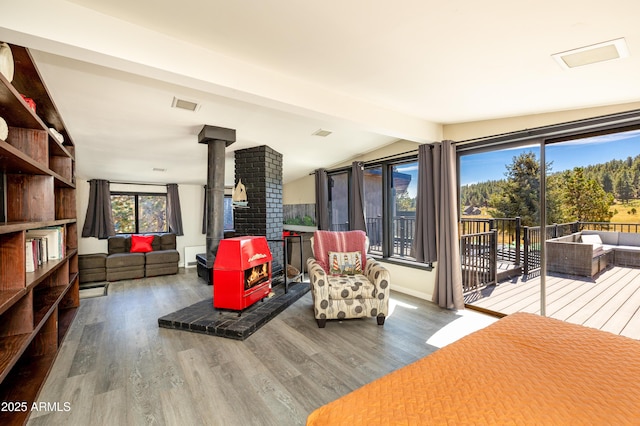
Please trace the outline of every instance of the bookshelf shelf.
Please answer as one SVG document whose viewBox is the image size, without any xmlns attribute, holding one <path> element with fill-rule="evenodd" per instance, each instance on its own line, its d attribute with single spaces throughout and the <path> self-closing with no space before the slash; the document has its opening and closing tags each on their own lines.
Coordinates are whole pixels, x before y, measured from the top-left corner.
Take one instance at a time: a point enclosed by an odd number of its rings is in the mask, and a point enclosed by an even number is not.
<svg viewBox="0 0 640 426">
<path fill-rule="evenodd" d="M 0 315 L 6 311 L 9 308 L 15 304 L 27 291 L 23 289 L 19 289 L 17 290 L 10 290 L 0 291 Z"/>
<path fill-rule="evenodd" d="M 75 151 L 73 143 L 27 49 L 17 46 L 11 46 L 15 64 L 14 80 L 10 82 L 0 73 L 0 115 L 9 125 L 9 135 L 6 141 L 0 140 L 0 160 L 1 196 L 6 202 L 0 204 L 0 401 L 23 401 L 30 408 L 47 376 L 60 346 L 79 308 L 79 289 L 75 181 Z M 23 424 L 29 419 L 29 410 L 0 413 L 0 424 Z M 22 98 L 21 93 L 35 100 L 37 113 L 30 109 Z M 41 230 L 56 228 L 57 237 L 50 237 Z M 64 142 L 59 142 L 51 127 L 64 136 Z M 33 272 L 27 272 L 26 263 L 32 259 Z"/>
<path fill-rule="evenodd" d="M 29 221 L 21 221 L 5 222 L 4 224 L 0 224 L 0 235 L 29 230 L 30 229 L 42 228 L 56 226 L 60 226 L 68 224 L 75 224 L 76 220 L 75 218 L 73 219 L 64 219 L 48 221 L 33 222 Z"/>
</svg>

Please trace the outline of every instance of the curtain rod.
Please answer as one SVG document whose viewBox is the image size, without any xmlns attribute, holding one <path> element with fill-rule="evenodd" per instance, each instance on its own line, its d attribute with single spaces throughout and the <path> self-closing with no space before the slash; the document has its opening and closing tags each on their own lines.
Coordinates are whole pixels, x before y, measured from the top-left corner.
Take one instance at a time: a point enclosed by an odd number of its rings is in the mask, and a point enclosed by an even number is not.
<svg viewBox="0 0 640 426">
<path fill-rule="evenodd" d="M 374 160 L 364 161 L 361 162 L 366 166 L 376 164 L 383 161 L 395 158 L 401 158 L 410 154 L 417 153 L 418 149 L 408 151 L 391 155 Z M 350 169 L 351 165 L 347 165 L 349 166 L 345 166 L 338 168 L 334 168 L 327 171 L 331 172 L 335 172 Z M 309 173 L 309 175 L 314 175 L 316 171 Z M 353 161 L 358 161 L 357 159 Z"/>
<path fill-rule="evenodd" d="M 163 186 L 165 187 L 169 184 L 163 183 L 154 183 L 138 182 L 134 182 L 114 181 L 108 181 L 110 185 L 111 184 L 117 184 L 136 185 L 156 186 Z"/>
<path fill-rule="evenodd" d="M 633 110 L 575 120 L 567 122 L 545 125 L 528 129 L 507 132 L 495 135 L 480 137 L 456 142 L 455 144 L 459 147 L 458 152 L 473 149 L 480 146 L 489 146 L 515 142 L 532 140 L 541 137 L 549 139 L 553 139 L 582 133 L 595 132 L 612 128 L 636 125 L 640 119 L 640 109 Z"/>
</svg>

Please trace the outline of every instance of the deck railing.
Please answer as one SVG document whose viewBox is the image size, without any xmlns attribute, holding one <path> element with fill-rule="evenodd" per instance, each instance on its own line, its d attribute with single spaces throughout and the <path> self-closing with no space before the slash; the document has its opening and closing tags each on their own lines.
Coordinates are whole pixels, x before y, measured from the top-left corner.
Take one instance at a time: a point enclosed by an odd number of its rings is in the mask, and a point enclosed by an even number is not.
<svg viewBox="0 0 640 426">
<path fill-rule="evenodd" d="M 497 246 L 497 260 L 509 262 L 516 264 L 521 264 L 522 260 L 522 248 L 520 243 L 522 240 L 522 226 L 520 217 L 514 218 L 471 219 L 467 218 L 461 219 L 460 235 L 465 235 L 488 232 L 492 230 L 496 230 Z"/>
<path fill-rule="evenodd" d="M 464 235 L 460 236 L 460 250 L 462 273 L 463 292 L 466 293 L 478 290 L 486 286 L 497 282 L 497 249 L 498 233 L 495 229 L 488 232 L 484 232 Z"/>
<path fill-rule="evenodd" d="M 465 218 L 461 220 L 461 235 L 486 232 L 490 229 L 497 229 L 496 261 L 508 261 L 522 266 L 524 276 L 540 270 L 541 262 L 540 250 L 542 239 L 540 233 L 540 226 L 532 227 L 522 226 L 519 218 L 477 219 Z M 545 240 L 564 236 L 584 230 L 597 230 L 636 233 L 640 233 L 640 223 L 620 223 L 575 221 L 561 224 L 546 225 Z"/>
<path fill-rule="evenodd" d="M 594 222 L 576 222 L 580 226 L 573 232 L 577 232 L 580 230 L 612 231 L 618 232 L 635 233 L 640 233 L 640 223 L 616 223 Z"/>
<path fill-rule="evenodd" d="M 460 248 L 463 271 L 463 287 L 465 292 L 472 291 L 497 281 L 497 265 L 499 261 L 512 263 L 521 266 L 524 275 L 528 275 L 540 269 L 541 263 L 541 243 L 540 226 L 532 227 L 522 226 L 520 218 L 498 218 L 486 219 L 464 218 L 460 220 Z M 575 222 L 547 225 L 545 239 L 555 238 L 584 230 L 602 230 L 623 232 L 640 233 L 640 224 L 595 222 Z M 406 258 L 410 256 L 415 233 L 415 216 L 396 216 L 392 222 L 392 255 Z M 371 253 L 382 254 L 383 234 L 382 217 L 367 217 L 366 221 Z M 331 226 L 334 231 L 348 230 L 348 223 Z"/>
<path fill-rule="evenodd" d="M 523 261 L 523 275 L 528 275 L 539 269 L 541 265 L 541 253 L 540 249 L 541 245 L 541 240 L 540 227 L 524 227 L 523 232 L 523 238 L 524 236 L 523 245 L 524 252 Z"/>
<path fill-rule="evenodd" d="M 391 231 L 392 235 L 392 256 L 406 258 L 410 257 L 415 234 L 415 216 L 397 216 L 393 218 Z M 383 226 L 382 218 L 378 217 L 368 217 L 365 219 L 369 241 L 369 252 L 377 254 L 382 254 L 383 250 Z M 331 225 L 331 231 L 344 231 L 348 230 L 348 223 Z"/>
</svg>

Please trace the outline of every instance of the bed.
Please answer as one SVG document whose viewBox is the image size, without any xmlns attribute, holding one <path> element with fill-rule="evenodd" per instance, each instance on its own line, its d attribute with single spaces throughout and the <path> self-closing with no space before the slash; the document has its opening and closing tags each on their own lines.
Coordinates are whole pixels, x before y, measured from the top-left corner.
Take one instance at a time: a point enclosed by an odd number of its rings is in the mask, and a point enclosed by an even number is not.
<svg viewBox="0 0 640 426">
<path fill-rule="evenodd" d="M 640 341 L 585 327 L 526 313 L 517 313 L 508 316 L 439 350 L 420 360 L 380 378 L 314 411 L 308 416 L 307 425 L 351 425 L 491 424 L 640 424 Z"/>
</svg>

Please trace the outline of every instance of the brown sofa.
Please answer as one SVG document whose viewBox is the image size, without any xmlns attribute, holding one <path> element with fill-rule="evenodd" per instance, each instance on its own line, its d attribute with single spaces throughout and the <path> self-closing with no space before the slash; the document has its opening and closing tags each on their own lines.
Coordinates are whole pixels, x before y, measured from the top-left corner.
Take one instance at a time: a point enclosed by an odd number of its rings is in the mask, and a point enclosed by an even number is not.
<svg viewBox="0 0 640 426">
<path fill-rule="evenodd" d="M 160 234 L 153 234 L 152 251 L 145 253 L 131 253 L 131 235 L 119 235 L 108 238 L 108 253 L 105 264 L 106 274 L 106 281 L 113 281 L 173 274 L 178 273 L 179 254 L 176 248 L 176 235 L 172 233 L 164 233 Z"/>
<path fill-rule="evenodd" d="M 131 253 L 131 235 L 117 235 L 109 238 L 107 242 L 108 253 L 101 253 L 80 255 L 79 259 L 80 277 L 80 282 L 103 281 L 116 281 L 147 277 L 154 277 L 160 275 L 169 275 L 178 273 L 178 263 L 180 259 L 180 255 L 176 249 L 176 235 L 171 233 L 164 233 L 160 234 L 146 234 L 154 236 L 151 245 L 153 250 L 146 253 Z"/>
</svg>

